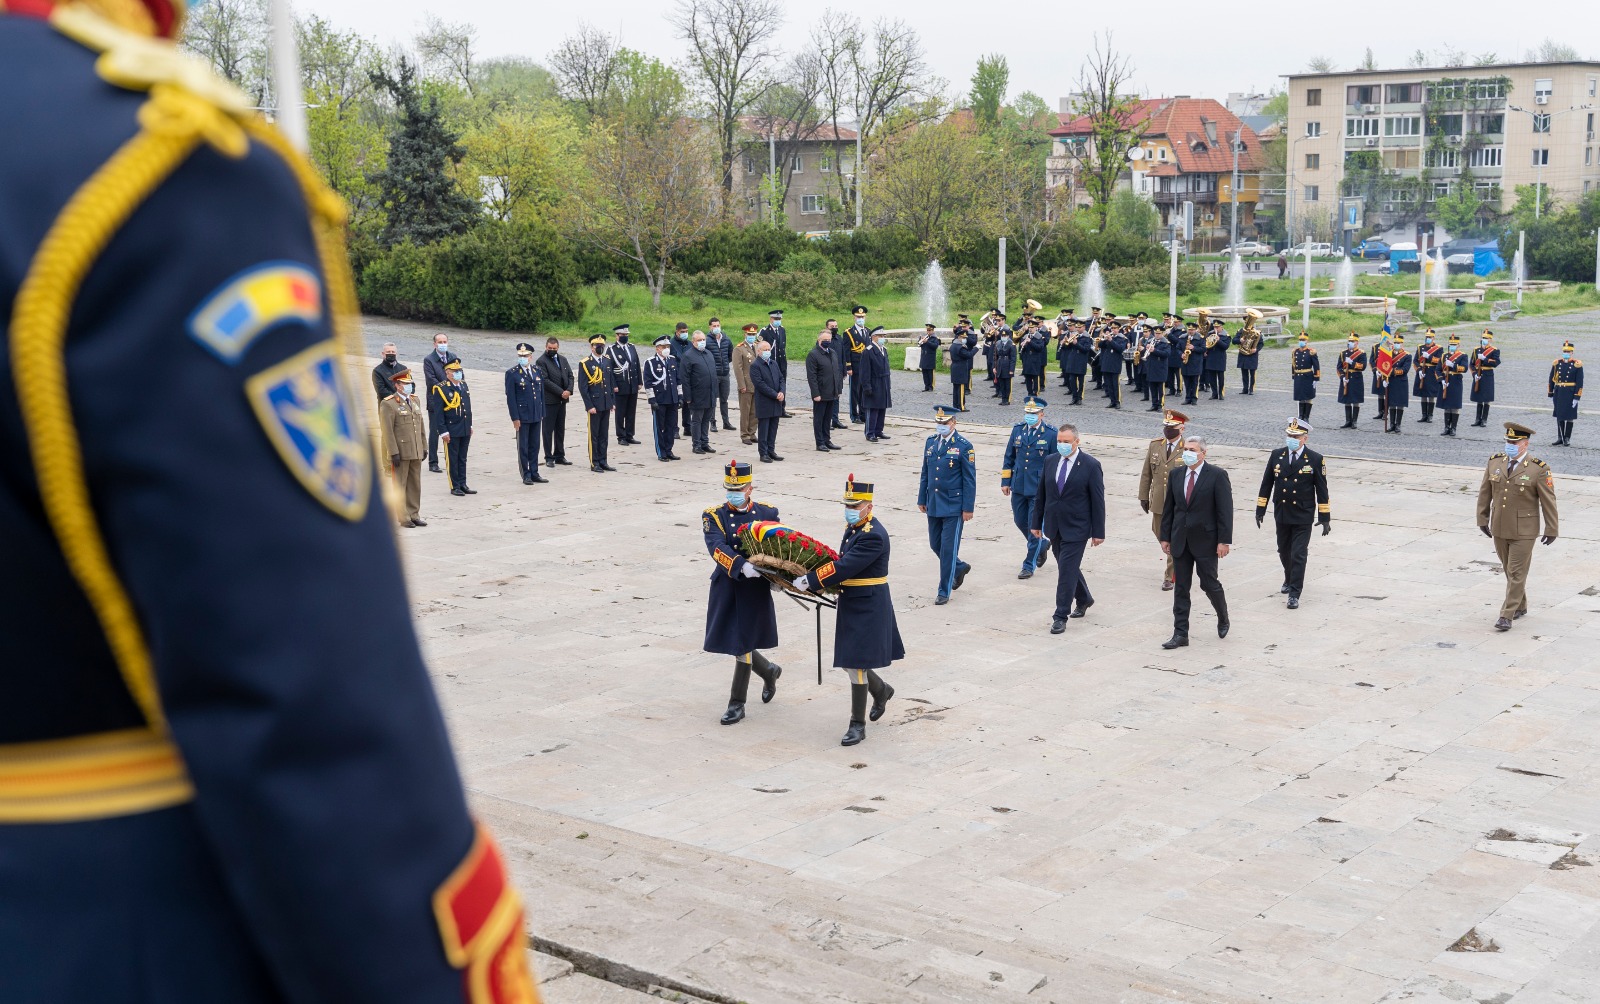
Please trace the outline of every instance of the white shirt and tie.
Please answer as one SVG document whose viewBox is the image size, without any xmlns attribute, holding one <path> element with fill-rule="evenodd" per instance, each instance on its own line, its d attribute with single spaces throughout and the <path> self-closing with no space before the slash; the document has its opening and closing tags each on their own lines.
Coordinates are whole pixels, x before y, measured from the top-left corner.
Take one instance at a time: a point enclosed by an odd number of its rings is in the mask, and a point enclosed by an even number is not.
<svg viewBox="0 0 1600 1004">
<path fill-rule="evenodd" d="M 1063 457 L 1058 464 L 1056 479 L 1058 495 L 1063 492 L 1065 483 L 1081 452 L 1081 447 L 1075 449 L 1069 457 Z"/>
<path fill-rule="evenodd" d="M 1185 475 L 1184 501 L 1186 506 L 1191 502 L 1194 489 L 1197 482 L 1199 474 L 1205 463 L 1201 461 L 1188 470 Z"/>
</svg>

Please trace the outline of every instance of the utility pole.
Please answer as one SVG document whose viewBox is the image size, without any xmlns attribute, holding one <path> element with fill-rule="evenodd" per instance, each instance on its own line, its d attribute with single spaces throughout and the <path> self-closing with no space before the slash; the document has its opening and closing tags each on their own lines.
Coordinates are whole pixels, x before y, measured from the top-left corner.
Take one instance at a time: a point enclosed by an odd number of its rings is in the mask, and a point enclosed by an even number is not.
<svg viewBox="0 0 1600 1004">
<path fill-rule="evenodd" d="M 1309 323 L 1311 288 L 1312 245 L 1313 235 L 1307 234 L 1305 245 L 1305 267 L 1302 330 L 1309 331 Z"/>
<path fill-rule="evenodd" d="M 1169 228 L 1170 261 L 1169 272 L 1169 308 L 1168 313 L 1176 315 L 1176 310 L 1178 262 L 1178 247 L 1176 213 L 1174 213 L 1172 222 Z M 1600 249 L 1597 249 L 1597 275 L 1600 275 Z"/>
<path fill-rule="evenodd" d="M 864 163 L 862 157 L 862 142 L 861 129 L 862 123 L 858 123 L 856 142 L 855 187 L 855 226 L 858 230 L 863 224 L 862 195 L 862 180 L 864 172 Z"/>
<path fill-rule="evenodd" d="M 1232 173 L 1230 193 L 1231 206 L 1230 211 L 1230 246 L 1237 248 L 1238 240 L 1238 188 L 1240 183 L 1239 166 L 1239 156 L 1241 143 L 1239 131 L 1235 131 L 1232 140 Z"/>
<path fill-rule="evenodd" d="M 1522 306 L 1524 278 L 1527 268 L 1525 252 L 1525 231 L 1519 231 L 1519 237 L 1515 279 L 1516 285 L 1516 301 L 1519 307 Z"/>
<path fill-rule="evenodd" d="M 998 240 L 998 291 L 997 304 L 1001 313 L 1006 312 L 1006 238 L 1002 236 Z"/>
<path fill-rule="evenodd" d="M 770 189 L 767 194 L 769 222 L 776 226 L 776 194 L 778 190 L 776 161 L 775 154 L 775 140 L 770 122 L 768 131 L 769 149 L 769 170 L 768 174 Z"/>
<path fill-rule="evenodd" d="M 1597 290 L 1600 290 L 1600 229 L 1596 230 L 1596 254 L 1595 285 Z"/>
</svg>

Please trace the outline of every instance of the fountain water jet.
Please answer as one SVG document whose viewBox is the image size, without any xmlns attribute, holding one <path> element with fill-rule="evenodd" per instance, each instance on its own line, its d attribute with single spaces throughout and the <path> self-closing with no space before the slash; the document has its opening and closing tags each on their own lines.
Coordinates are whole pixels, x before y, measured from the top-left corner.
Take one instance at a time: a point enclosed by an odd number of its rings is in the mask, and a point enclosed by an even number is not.
<svg viewBox="0 0 1600 1004">
<path fill-rule="evenodd" d="M 1262 320 L 1271 321 L 1280 321 L 1288 317 L 1288 308 L 1265 305 L 1251 305 L 1246 302 L 1245 280 L 1240 256 L 1235 252 L 1224 276 L 1221 305 L 1203 308 L 1208 316 L 1230 323 L 1241 324 L 1245 321 L 1247 307 L 1252 307 L 1259 312 Z M 1185 308 L 1182 312 L 1185 317 L 1197 317 L 1202 308 Z"/>
<path fill-rule="evenodd" d="M 1354 295 L 1354 267 L 1351 259 L 1347 254 L 1343 259 L 1335 275 L 1333 294 L 1335 299 L 1347 300 Z"/>
<path fill-rule="evenodd" d="M 927 266 L 919 283 L 918 292 L 919 301 L 923 309 L 922 322 L 930 322 L 942 327 L 946 324 L 948 307 L 948 292 L 941 266 L 937 260 L 931 260 Z"/>
<path fill-rule="evenodd" d="M 1079 292 L 1079 316 L 1086 318 L 1090 316 L 1092 308 L 1105 306 L 1106 292 L 1099 261 L 1092 261 L 1081 282 Z"/>
</svg>

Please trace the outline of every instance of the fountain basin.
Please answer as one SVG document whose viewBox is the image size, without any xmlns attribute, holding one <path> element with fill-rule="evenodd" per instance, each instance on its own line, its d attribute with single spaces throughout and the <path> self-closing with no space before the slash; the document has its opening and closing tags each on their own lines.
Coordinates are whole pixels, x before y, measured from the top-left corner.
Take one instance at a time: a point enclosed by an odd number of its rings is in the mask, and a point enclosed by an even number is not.
<svg viewBox="0 0 1600 1004">
<path fill-rule="evenodd" d="M 1246 318 L 1246 309 L 1253 309 L 1260 312 L 1262 322 L 1282 321 L 1289 316 L 1289 308 L 1269 305 L 1220 305 L 1214 306 L 1184 308 L 1181 312 L 1185 318 L 1196 318 L 1203 309 L 1211 318 L 1223 320 L 1224 322 L 1242 324 Z"/>
<path fill-rule="evenodd" d="M 1470 303 L 1478 303 L 1484 300 L 1486 291 L 1481 288 L 1458 288 L 1448 287 L 1440 290 L 1428 290 L 1427 295 L 1429 300 L 1439 299 L 1447 301 L 1458 299 Z M 1406 297 L 1414 299 L 1419 295 L 1417 290 L 1406 290 L 1395 294 L 1399 297 Z"/>
<path fill-rule="evenodd" d="M 1559 281 L 1547 280 L 1523 280 L 1521 287 L 1522 293 L 1544 293 L 1558 291 L 1562 285 Z M 1518 284 L 1515 280 L 1482 281 L 1475 284 L 1476 288 L 1480 290 L 1513 293 L 1517 292 Z"/>
<path fill-rule="evenodd" d="M 1338 310 L 1354 313 L 1385 314 L 1395 306 L 1396 300 L 1382 296 L 1359 295 L 1343 296 L 1316 296 L 1298 301 L 1297 305 L 1303 308 L 1308 306 L 1313 309 Z"/>
</svg>

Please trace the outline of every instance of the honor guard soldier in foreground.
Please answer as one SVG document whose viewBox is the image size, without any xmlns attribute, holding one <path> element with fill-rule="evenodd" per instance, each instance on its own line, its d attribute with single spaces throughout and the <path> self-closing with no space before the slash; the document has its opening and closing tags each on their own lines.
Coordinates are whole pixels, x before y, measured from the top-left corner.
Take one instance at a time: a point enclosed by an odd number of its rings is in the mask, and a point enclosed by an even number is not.
<svg viewBox="0 0 1600 1004">
<path fill-rule="evenodd" d="M 1455 437 L 1463 400 L 1463 383 L 1470 366 L 1470 356 L 1460 351 L 1460 336 L 1453 333 L 1448 337 L 1448 346 L 1441 363 L 1441 391 L 1438 406 L 1445 412 L 1444 427 L 1441 436 Z"/>
<path fill-rule="evenodd" d="M 1031 533 L 1031 510 L 1045 463 L 1055 450 L 1056 428 L 1042 420 L 1047 403 L 1040 397 L 1028 397 L 1023 404 L 1024 412 L 1023 421 L 1013 426 L 1008 440 L 1000 474 L 1002 495 L 1009 496 L 1014 522 L 1024 539 L 1027 549 L 1017 578 L 1027 579 L 1048 560 L 1050 541 L 1044 537 L 1034 538 Z"/>
<path fill-rule="evenodd" d="M 1472 378 L 1470 400 L 1476 404 L 1476 416 L 1473 427 L 1486 427 L 1491 405 L 1495 398 L 1495 370 L 1501 363 L 1501 351 L 1493 346 L 1493 332 L 1485 330 L 1480 337 L 1480 346 L 1471 353 L 1469 367 Z"/>
<path fill-rule="evenodd" d="M 1320 523 L 1324 537 L 1331 531 L 1331 514 L 1324 458 L 1305 445 L 1312 426 L 1304 419 L 1290 419 L 1285 430 L 1285 443 L 1269 455 L 1257 499 L 1255 519 L 1258 528 L 1262 526 L 1269 498 L 1273 506 L 1279 557 L 1284 570 L 1284 580 L 1280 592 L 1288 595 L 1287 608 L 1297 609 L 1303 588 L 1309 541 L 1313 523 Z"/>
<path fill-rule="evenodd" d="M 1146 458 L 1141 467 L 1138 495 L 1142 510 L 1152 516 L 1152 531 L 1160 544 L 1162 516 L 1167 495 L 1167 481 L 1172 474 L 1183 469 L 1183 437 L 1187 416 L 1179 411 L 1166 410 L 1163 420 L 1163 437 L 1148 442 Z M 1169 553 L 1165 558 L 1165 567 L 1162 584 L 1162 591 L 1171 591 L 1174 585 L 1173 562 Z"/>
<path fill-rule="evenodd" d="M 424 409 L 415 396 L 415 383 L 410 370 L 402 365 L 390 375 L 396 391 L 379 404 L 379 424 L 384 453 L 389 459 L 391 475 L 402 504 L 399 525 L 405 529 L 428 525 L 420 518 L 421 468 L 427 452 L 427 442 L 422 415 Z"/>
<path fill-rule="evenodd" d="M 527 342 L 519 342 L 516 347 L 518 363 L 507 370 L 505 376 L 505 395 L 515 434 L 519 470 L 525 485 L 547 482 L 539 473 L 540 428 L 546 414 L 542 396 L 543 381 L 533 364 L 534 346 Z"/>
<path fill-rule="evenodd" d="M 955 414 L 938 405 L 933 412 L 938 431 L 927 438 L 919 482 L 918 509 L 927 515 L 930 547 L 940 557 L 940 575 L 935 604 L 947 604 L 951 592 L 960 588 L 971 566 L 960 559 L 959 553 L 963 524 L 971 519 L 975 510 L 976 480 L 975 452 L 970 442 L 955 431 Z"/>
<path fill-rule="evenodd" d="M 1424 333 L 1423 342 L 1415 354 L 1413 390 L 1418 399 L 1420 411 L 1419 423 L 1430 423 L 1441 391 L 1441 367 L 1445 351 L 1443 346 L 1438 344 L 1435 332 L 1430 328 Z"/>
<path fill-rule="evenodd" d="M 1494 627 L 1500 631 L 1510 630 L 1512 622 L 1528 612 L 1525 590 L 1535 538 L 1549 546 L 1558 536 L 1558 516 L 1552 472 L 1545 462 L 1529 454 L 1532 430 L 1517 423 L 1505 422 L 1505 449 L 1489 459 L 1480 485 L 1476 515 L 1479 529 L 1493 540 L 1504 571 L 1506 584 L 1505 597 Z M 1540 534 L 1541 515 L 1544 533 Z"/>
<path fill-rule="evenodd" d="M 1361 405 L 1364 401 L 1364 379 L 1362 375 L 1367 367 L 1367 355 L 1360 347 L 1359 334 L 1352 332 L 1348 336 L 1346 346 L 1339 356 L 1336 365 L 1339 380 L 1338 401 L 1344 407 L 1345 423 L 1339 427 L 1345 429 L 1357 428 Z"/>
<path fill-rule="evenodd" d="M 465 381 L 464 370 L 460 362 L 456 361 L 445 365 L 446 381 L 435 386 L 429 397 L 430 414 L 434 417 L 441 431 L 440 440 L 444 446 L 452 496 L 463 496 L 477 493 L 467 485 L 466 469 L 473 428 L 473 416 L 470 391 Z"/>
<path fill-rule="evenodd" d="M 1549 380 L 1548 396 L 1552 399 L 1554 416 L 1557 421 L 1557 440 L 1550 445 L 1570 446 L 1574 422 L 1578 416 L 1579 403 L 1583 392 L 1583 363 L 1575 357 L 1575 345 L 1569 340 L 1563 343 L 1561 356 L 1553 361 Z"/>
<path fill-rule="evenodd" d="M 873 485 L 856 481 L 852 473 L 845 484 L 844 498 L 846 529 L 836 560 L 794 580 L 793 584 L 802 591 L 832 586 L 838 588 L 834 653 L 834 667 L 846 670 L 851 682 L 851 719 L 840 745 L 853 746 L 865 740 L 865 722 L 880 720 L 895 690 L 876 673 L 906 655 L 897 625 L 888 584 L 890 540 L 887 530 L 873 517 Z"/>
<path fill-rule="evenodd" d="M 1320 361 L 1314 348 L 1310 347 L 1308 334 L 1302 331 L 1299 335 L 1291 359 L 1291 368 L 1293 387 L 1293 396 L 1298 405 L 1299 418 L 1309 419 L 1316 393 L 1316 384 L 1320 379 Z"/>
<path fill-rule="evenodd" d="M 377 1002 L 420 1004 L 537 1001 L 526 967 L 523 913 L 491 836 L 470 817 L 446 730 L 416 642 L 363 389 L 354 396 L 344 360 L 361 352 L 353 284 L 342 243 L 344 207 L 282 134 L 252 111 L 253 101 L 170 45 L 183 28 L 182 3 L 6 3 L 0 18 L 0 83 L 9 145 L 0 162 L 0 280 L 8 383 L 0 424 L 13 447 L 0 456 L 0 504 L 8 558 L 0 592 L 12 631 L 0 690 L 0 999 L 10 1004 Z M 151 408 L 145 384 L 126 376 L 154 359 L 184 406 Z"/>
<path fill-rule="evenodd" d="M 615 385 L 604 336 L 597 334 L 588 339 L 592 353 L 579 363 L 576 380 L 587 415 L 587 441 L 591 472 L 611 472 L 616 470 L 608 462 L 609 423 L 615 400 L 613 389 Z"/>
<path fill-rule="evenodd" d="M 725 725 L 736 724 L 744 718 L 749 680 L 752 671 L 763 680 L 762 703 L 772 701 L 782 669 L 757 651 L 778 646 L 778 632 L 771 585 L 743 555 L 738 544 L 741 529 L 754 521 L 775 521 L 780 517 L 776 506 L 754 501 L 751 466 L 732 460 L 724 469 L 725 502 L 704 511 L 702 526 L 706 549 L 716 565 L 710 576 L 704 651 L 735 656 L 735 666 L 728 707 L 720 722 Z"/>
<path fill-rule="evenodd" d="M 1396 335 L 1392 338 L 1394 349 L 1390 371 L 1385 385 L 1384 398 L 1387 418 L 1386 433 L 1400 434 L 1404 412 L 1409 402 L 1409 376 L 1412 366 L 1412 356 L 1404 349 L 1405 341 L 1403 335 Z"/>
<path fill-rule="evenodd" d="M 655 340 L 653 348 L 655 354 L 642 365 L 642 384 L 651 407 L 653 443 L 658 459 L 663 462 L 677 460 L 673 448 L 677 435 L 679 409 L 683 398 L 677 359 L 671 353 L 671 338 L 664 335 Z"/>
</svg>

